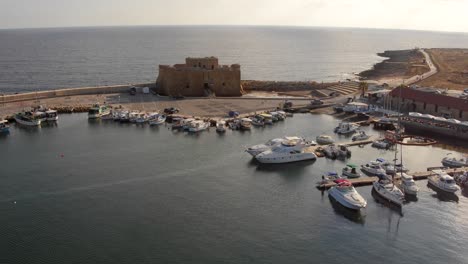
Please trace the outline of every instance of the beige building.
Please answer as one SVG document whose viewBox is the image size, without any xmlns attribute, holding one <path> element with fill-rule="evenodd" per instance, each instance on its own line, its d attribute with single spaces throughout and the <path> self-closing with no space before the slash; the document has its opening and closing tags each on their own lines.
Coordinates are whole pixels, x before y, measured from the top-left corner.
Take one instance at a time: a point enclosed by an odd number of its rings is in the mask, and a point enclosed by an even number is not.
<svg viewBox="0 0 468 264">
<path fill-rule="evenodd" d="M 238 96 L 242 95 L 240 64 L 224 65 L 219 65 L 218 58 L 214 57 L 194 58 L 189 58 L 185 59 L 185 64 L 176 64 L 172 66 L 166 65 L 159 65 L 159 74 L 156 81 L 156 86 L 157 92 L 164 95 L 177 96 L 207 96 L 211 95 L 220 96 Z"/>
</svg>

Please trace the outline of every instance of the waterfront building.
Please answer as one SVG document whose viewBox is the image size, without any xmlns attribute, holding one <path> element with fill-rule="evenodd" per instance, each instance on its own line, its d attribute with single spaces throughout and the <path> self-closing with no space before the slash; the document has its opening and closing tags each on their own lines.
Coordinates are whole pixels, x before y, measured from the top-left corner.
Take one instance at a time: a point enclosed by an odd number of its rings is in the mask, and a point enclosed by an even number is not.
<svg viewBox="0 0 468 264">
<path fill-rule="evenodd" d="M 224 65 L 219 65 L 217 57 L 191 58 L 190 57 L 185 59 L 185 64 L 165 65 L 159 65 L 159 74 L 156 81 L 156 89 L 159 94 L 174 96 L 238 96 L 242 95 L 240 64 Z"/>
</svg>

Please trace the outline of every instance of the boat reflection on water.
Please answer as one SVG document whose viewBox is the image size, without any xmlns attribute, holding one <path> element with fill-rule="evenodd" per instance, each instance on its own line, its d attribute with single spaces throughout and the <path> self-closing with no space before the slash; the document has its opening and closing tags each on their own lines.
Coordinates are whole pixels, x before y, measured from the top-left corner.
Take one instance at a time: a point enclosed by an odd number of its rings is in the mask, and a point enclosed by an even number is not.
<svg viewBox="0 0 468 264">
<path fill-rule="evenodd" d="M 347 219 L 353 222 L 363 225 L 365 224 L 365 218 L 366 214 L 365 213 L 365 209 L 363 210 L 353 210 L 346 207 L 345 207 L 338 202 L 331 196 L 329 194 L 329 199 L 335 213 L 343 216 Z"/>
<path fill-rule="evenodd" d="M 371 194 L 375 201 L 389 208 L 393 211 L 397 212 L 399 215 L 403 216 L 403 213 L 402 206 L 399 206 L 394 203 L 390 202 L 387 200 L 383 198 L 372 188 Z"/>
<path fill-rule="evenodd" d="M 428 187 L 435 192 L 435 193 L 431 195 L 441 201 L 446 202 L 454 202 L 458 203 L 459 199 L 459 198 L 456 194 L 442 191 L 432 185 L 433 184 L 428 183 L 427 186 Z"/>
<path fill-rule="evenodd" d="M 418 201 L 418 197 L 415 195 L 405 194 L 405 204 L 412 202 L 416 202 Z"/>
<path fill-rule="evenodd" d="M 301 169 L 307 166 L 313 165 L 314 164 L 316 160 L 307 160 L 299 161 L 288 163 L 283 163 L 279 164 L 273 163 L 263 163 L 259 162 L 255 159 L 252 159 L 250 163 L 251 164 L 253 164 L 257 165 L 257 170 L 260 171 L 289 171 L 297 169 Z"/>
</svg>

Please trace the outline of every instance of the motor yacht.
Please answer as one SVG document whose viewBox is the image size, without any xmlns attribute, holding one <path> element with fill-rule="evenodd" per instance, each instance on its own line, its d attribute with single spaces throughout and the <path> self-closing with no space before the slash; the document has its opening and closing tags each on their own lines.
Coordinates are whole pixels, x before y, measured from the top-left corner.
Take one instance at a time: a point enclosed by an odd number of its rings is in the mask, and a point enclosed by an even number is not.
<svg viewBox="0 0 468 264">
<path fill-rule="evenodd" d="M 247 152 L 254 157 L 259 154 L 281 144 L 284 141 L 295 141 L 296 143 L 301 145 L 305 147 L 311 146 L 315 142 L 309 142 L 302 138 L 294 136 L 286 136 L 282 138 L 275 138 L 268 141 L 264 144 L 255 145 L 251 147 L 250 147 L 245 151 Z"/>
<path fill-rule="evenodd" d="M 401 173 L 400 176 L 401 183 L 400 187 L 404 194 L 409 195 L 416 196 L 419 191 L 419 187 L 416 184 L 412 176 L 405 173 Z"/>
<path fill-rule="evenodd" d="M 314 160 L 318 157 L 312 152 L 304 152 L 305 146 L 297 141 L 291 140 L 281 141 L 281 144 L 263 152 L 255 156 L 258 161 L 262 163 L 287 163 L 308 160 Z"/>
<path fill-rule="evenodd" d="M 400 207 L 401 207 L 403 203 L 405 200 L 404 195 L 400 189 L 389 180 L 385 179 L 386 180 L 381 180 L 373 182 L 373 190 L 380 196 L 384 199 Z"/>
<path fill-rule="evenodd" d="M 323 145 L 327 145 L 332 144 L 334 143 L 334 139 L 330 136 L 328 135 L 320 135 L 316 137 L 316 140 L 318 144 Z"/>
<path fill-rule="evenodd" d="M 433 176 L 429 176 L 428 179 L 428 184 L 430 184 L 437 189 L 444 192 L 451 193 L 455 193 L 460 190 L 460 189 L 453 178 L 453 177 L 449 176 L 445 171 L 441 170 L 433 170 L 432 172 L 436 174 Z"/>
<path fill-rule="evenodd" d="M 340 179 L 335 181 L 338 184 L 335 186 L 330 188 L 328 191 L 329 196 L 330 196 L 343 206 L 353 210 L 359 210 L 367 206 L 367 202 L 355 189 L 350 181 L 344 179 Z"/>
<path fill-rule="evenodd" d="M 357 124 L 346 122 L 341 122 L 334 130 L 335 133 L 344 135 L 351 134 L 356 132 L 359 126 Z"/>
<path fill-rule="evenodd" d="M 347 164 L 347 166 L 342 169 L 342 176 L 349 178 L 357 178 L 362 176 L 362 174 L 357 171 L 357 166 L 353 164 Z"/>
<path fill-rule="evenodd" d="M 383 169 L 380 162 L 376 161 L 370 161 L 370 162 L 364 165 L 361 165 L 361 171 L 362 171 L 370 175 L 375 175 L 379 177 L 386 177 L 386 173 L 385 169 Z"/>
</svg>

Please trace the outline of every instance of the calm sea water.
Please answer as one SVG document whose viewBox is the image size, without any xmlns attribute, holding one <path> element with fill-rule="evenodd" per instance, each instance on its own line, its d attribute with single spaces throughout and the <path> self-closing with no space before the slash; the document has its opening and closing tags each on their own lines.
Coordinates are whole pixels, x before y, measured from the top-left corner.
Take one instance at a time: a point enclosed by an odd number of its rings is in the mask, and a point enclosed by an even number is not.
<svg viewBox="0 0 468 264">
<path fill-rule="evenodd" d="M 164 126 L 154 128 L 114 123 L 88 122 L 85 114 L 62 115 L 57 126 L 45 126 L 39 129 L 12 128 L 11 134 L 0 138 L 0 248 L 0 263 L 343 263 L 351 260 L 357 263 L 467 263 L 468 199 L 460 194 L 458 202 L 437 195 L 426 186 L 426 181 L 417 181 L 421 189 L 418 200 L 404 206 L 403 215 L 376 202 L 372 196 L 370 187 L 359 187 L 358 191 L 368 200 L 368 209 L 361 215 L 351 214 L 330 202 L 326 192 L 321 194 L 314 186 L 325 171 L 341 169 L 346 163 L 322 158 L 314 162 L 274 166 L 258 166 L 244 151 L 244 147 L 285 135 L 299 135 L 312 138 L 321 133 L 331 131 L 338 121 L 327 115 L 298 115 L 274 126 L 245 133 L 230 131 L 220 136 L 213 130 L 194 135 L 173 132 Z M 448 152 L 457 152 L 437 147 L 404 147 L 405 164 L 413 170 L 423 170 L 428 166 L 436 166 Z M 353 147 L 350 162 L 362 164 L 378 157 L 392 159 L 394 153 L 368 147 Z"/>
<path fill-rule="evenodd" d="M 464 48 L 468 47 L 468 34 L 415 31 L 329 28 L 210 26 L 167 26 L 165 27 L 121 27 L 0 30 L 0 93 L 71 87 L 148 82 L 155 81 L 159 64 L 183 63 L 186 56 L 218 56 L 223 64 L 241 63 L 242 69 L 242 79 L 302 81 L 306 80 L 325 81 L 335 81 L 350 78 L 353 74 L 370 68 L 373 64 L 383 59 L 375 54 L 384 50 L 405 49 L 417 47 L 453 47 Z"/>
</svg>

